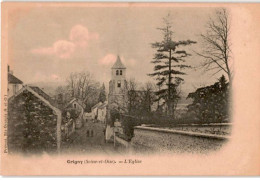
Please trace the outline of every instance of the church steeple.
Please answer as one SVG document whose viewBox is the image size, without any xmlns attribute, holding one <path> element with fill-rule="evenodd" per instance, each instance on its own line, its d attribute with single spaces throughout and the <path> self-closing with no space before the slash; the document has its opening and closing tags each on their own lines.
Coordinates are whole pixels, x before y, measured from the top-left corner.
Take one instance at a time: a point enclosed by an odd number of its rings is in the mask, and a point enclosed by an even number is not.
<svg viewBox="0 0 260 181">
<path fill-rule="evenodd" d="M 116 61 L 112 67 L 112 69 L 126 69 L 126 68 L 122 62 L 119 56 L 117 56 L 117 60 Z"/>
<path fill-rule="evenodd" d="M 112 67 L 111 76 L 112 80 L 121 80 L 121 81 L 125 80 L 126 76 L 126 68 L 124 64 L 122 62 L 119 56 L 117 56 L 117 60 L 116 61 Z"/>
</svg>

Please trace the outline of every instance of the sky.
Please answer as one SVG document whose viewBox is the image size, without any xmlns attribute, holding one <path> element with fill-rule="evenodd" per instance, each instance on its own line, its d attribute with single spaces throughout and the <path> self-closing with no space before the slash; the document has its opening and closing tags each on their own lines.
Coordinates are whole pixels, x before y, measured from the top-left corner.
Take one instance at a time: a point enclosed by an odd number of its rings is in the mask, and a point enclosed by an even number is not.
<svg viewBox="0 0 260 181">
<path fill-rule="evenodd" d="M 8 39 L 11 49 L 8 62 L 15 75 L 22 80 L 25 84 L 41 82 L 50 82 L 59 84 L 63 84 L 71 72 L 75 72 L 88 71 L 93 74 L 96 80 L 108 86 L 111 74 L 111 68 L 118 54 L 127 68 L 127 78 L 134 78 L 140 82 L 154 81 L 147 74 L 153 72 L 153 64 L 150 63 L 156 50 L 151 47 L 151 43 L 162 40 L 162 33 L 157 28 L 163 26 L 162 18 L 171 13 L 174 35 L 173 33 L 174 40 L 185 40 L 189 39 L 199 42 L 184 49 L 194 55 L 186 59 L 187 64 L 196 67 L 202 63 L 202 59 L 195 55 L 194 51 L 200 51 L 202 47 L 200 42 L 199 35 L 205 31 L 205 27 L 209 17 L 214 15 L 214 8 L 196 8 L 188 7 L 184 8 L 176 7 L 98 7 L 39 7 L 34 8 L 19 16 L 9 16 L 10 22 L 12 22 L 12 18 L 16 18 L 14 25 L 9 29 Z M 187 92 L 194 91 L 197 87 L 208 85 L 216 81 L 222 72 L 212 77 L 213 72 L 205 72 L 199 69 L 192 69 L 187 71 L 187 75 L 184 76 L 185 81 L 182 87 Z"/>
</svg>

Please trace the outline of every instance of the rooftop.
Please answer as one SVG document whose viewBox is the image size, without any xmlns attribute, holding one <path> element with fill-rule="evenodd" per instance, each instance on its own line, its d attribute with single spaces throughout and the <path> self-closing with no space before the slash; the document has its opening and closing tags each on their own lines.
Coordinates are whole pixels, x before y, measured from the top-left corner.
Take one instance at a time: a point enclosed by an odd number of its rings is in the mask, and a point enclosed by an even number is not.
<svg viewBox="0 0 260 181">
<path fill-rule="evenodd" d="M 35 86 L 29 86 L 30 88 L 42 97 L 48 101 L 53 105 L 56 106 L 55 100 L 54 102 L 53 99 L 46 93 L 41 89 L 39 87 Z"/>
<path fill-rule="evenodd" d="M 74 102 L 76 102 L 83 108 L 85 108 L 85 104 L 83 103 L 84 102 L 76 98 L 74 98 L 65 106 L 67 107 Z"/>
<path fill-rule="evenodd" d="M 15 84 L 23 84 L 23 82 L 12 74 L 10 73 L 8 73 L 8 83 Z"/>
</svg>

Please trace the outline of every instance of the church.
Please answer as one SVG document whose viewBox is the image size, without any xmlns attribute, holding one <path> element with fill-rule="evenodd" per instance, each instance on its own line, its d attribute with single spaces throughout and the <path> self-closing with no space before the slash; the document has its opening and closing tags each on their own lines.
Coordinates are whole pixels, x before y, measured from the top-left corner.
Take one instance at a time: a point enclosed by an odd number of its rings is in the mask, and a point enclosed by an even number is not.
<svg viewBox="0 0 260 181">
<path fill-rule="evenodd" d="M 127 92 L 126 85 L 127 87 L 126 76 L 126 68 L 124 64 L 122 62 L 119 56 L 117 56 L 117 59 L 114 65 L 112 66 L 111 71 L 111 79 L 109 83 L 109 89 L 108 100 L 109 110 L 115 110 L 119 112 L 120 113 L 124 112 L 126 108 L 126 96 Z"/>
</svg>

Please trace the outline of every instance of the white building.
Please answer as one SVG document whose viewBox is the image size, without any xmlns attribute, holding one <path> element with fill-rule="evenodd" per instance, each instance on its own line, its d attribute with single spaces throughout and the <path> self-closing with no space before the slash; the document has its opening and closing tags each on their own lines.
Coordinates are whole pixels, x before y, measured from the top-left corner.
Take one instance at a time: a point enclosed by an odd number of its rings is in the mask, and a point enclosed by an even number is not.
<svg viewBox="0 0 260 181">
<path fill-rule="evenodd" d="M 8 68 L 8 98 L 12 96 L 18 92 L 23 86 L 23 82 L 13 75 L 13 73 L 14 72 L 10 71 L 9 65 Z"/>
<path fill-rule="evenodd" d="M 97 114 L 98 112 L 97 111 L 98 107 L 102 105 L 102 103 L 100 102 L 98 103 L 91 108 L 92 118 L 93 119 L 97 119 Z"/>
<path fill-rule="evenodd" d="M 100 106 L 97 107 L 97 120 L 103 123 L 106 123 L 106 119 L 107 109 L 107 102 L 102 103 Z"/>
</svg>

